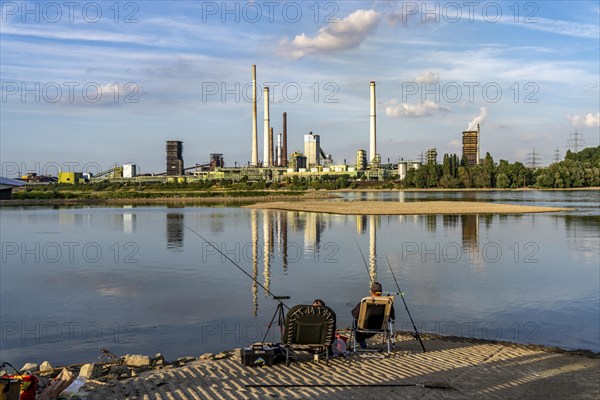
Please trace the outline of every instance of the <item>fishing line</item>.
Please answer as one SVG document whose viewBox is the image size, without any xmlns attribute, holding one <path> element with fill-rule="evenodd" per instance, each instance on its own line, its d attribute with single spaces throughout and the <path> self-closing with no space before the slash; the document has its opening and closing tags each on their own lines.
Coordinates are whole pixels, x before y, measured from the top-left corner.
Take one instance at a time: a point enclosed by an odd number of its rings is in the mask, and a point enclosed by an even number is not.
<svg viewBox="0 0 600 400">
<path fill-rule="evenodd" d="M 256 279 L 234 261 L 217 247 L 212 243 L 205 238 L 200 234 L 191 228 L 184 224 L 182 224 L 185 228 L 189 230 L 218 252 L 235 266 L 255 283 L 267 292 L 273 299 L 277 301 L 288 310 L 290 309 L 286 304 L 281 301 L 281 299 L 289 299 L 289 296 L 276 296 Z"/>
<path fill-rule="evenodd" d="M 361 248 L 359 244 L 355 238 L 353 238 L 357 246 L 363 260 L 367 273 L 368 277 L 369 275 L 370 285 L 374 282 L 371 279 L 371 274 L 368 267 L 367 263 Z"/>
</svg>

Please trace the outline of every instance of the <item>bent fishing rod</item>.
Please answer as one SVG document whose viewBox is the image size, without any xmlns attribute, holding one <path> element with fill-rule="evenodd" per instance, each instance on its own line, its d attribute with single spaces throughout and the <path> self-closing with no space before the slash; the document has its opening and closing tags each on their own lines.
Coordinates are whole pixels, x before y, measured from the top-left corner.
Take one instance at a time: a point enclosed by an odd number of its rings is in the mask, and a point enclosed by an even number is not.
<svg viewBox="0 0 600 400">
<path fill-rule="evenodd" d="M 419 342 L 422 348 L 423 352 L 427 352 L 426 351 L 425 347 L 422 341 L 418 330 L 416 326 L 409 310 L 406 302 L 404 298 L 404 295 L 400 288 L 396 278 L 390 262 L 386 254 L 386 260 L 388 264 L 389 268 L 397 287 L 400 297 L 401 297 L 408 315 L 409 317 L 415 332 L 415 336 Z"/>
<path fill-rule="evenodd" d="M 275 300 L 279 302 L 279 304 L 289 310 L 290 309 L 286 304 L 282 302 L 282 299 L 290 299 L 290 296 L 276 296 L 256 279 L 235 262 L 228 256 L 212 243 L 205 238 L 197 232 L 191 228 L 184 224 L 183 226 L 201 239 L 224 257 L 235 266 L 255 283 L 263 289 Z"/>
</svg>

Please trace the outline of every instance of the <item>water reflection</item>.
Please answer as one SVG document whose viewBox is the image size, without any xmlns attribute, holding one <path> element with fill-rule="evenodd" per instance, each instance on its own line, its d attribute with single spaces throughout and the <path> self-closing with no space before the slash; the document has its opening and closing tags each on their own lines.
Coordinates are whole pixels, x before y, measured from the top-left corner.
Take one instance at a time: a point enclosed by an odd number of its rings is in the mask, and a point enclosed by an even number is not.
<svg viewBox="0 0 600 400">
<path fill-rule="evenodd" d="M 166 233 L 167 249 L 172 250 L 182 250 L 184 243 L 184 213 L 167 213 L 166 218 Z"/>
<path fill-rule="evenodd" d="M 463 253 L 465 253 L 470 257 L 469 260 L 477 260 L 479 253 L 479 215 L 461 215 L 462 239 L 462 245 Z"/>
<path fill-rule="evenodd" d="M 369 268 L 370 282 L 372 283 L 377 280 L 377 227 L 379 219 L 379 216 L 371 215 L 369 217 Z"/>
</svg>

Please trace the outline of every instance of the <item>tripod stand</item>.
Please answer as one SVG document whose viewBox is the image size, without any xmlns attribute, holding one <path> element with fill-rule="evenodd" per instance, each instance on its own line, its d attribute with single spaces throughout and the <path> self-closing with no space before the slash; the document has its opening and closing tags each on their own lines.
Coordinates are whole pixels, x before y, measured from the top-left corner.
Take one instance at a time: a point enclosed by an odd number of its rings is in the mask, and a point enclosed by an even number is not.
<svg viewBox="0 0 600 400">
<path fill-rule="evenodd" d="M 278 324 L 280 328 L 280 335 L 283 336 L 283 333 L 285 322 L 284 303 L 279 300 L 283 298 L 289 299 L 289 296 L 274 296 L 273 299 L 278 301 L 277 307 L 266 332 L 261 342 L 264 343 L 272 326 L 274 322 L 276 317 L 278 318 Z"/>
</svg>

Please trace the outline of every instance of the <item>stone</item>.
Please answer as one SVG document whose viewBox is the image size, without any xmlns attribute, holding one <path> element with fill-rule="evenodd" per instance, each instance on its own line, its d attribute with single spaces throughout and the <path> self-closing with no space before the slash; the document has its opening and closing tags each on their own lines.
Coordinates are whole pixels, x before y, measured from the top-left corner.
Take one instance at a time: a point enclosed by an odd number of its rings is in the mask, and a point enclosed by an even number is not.
<svg viewBox="0 0 600 400">
<path fill-rule="evenodd" d="M 34 363 L 26 363 L 20 370 L 20 372 L 31 371 L 31 372 L 38 371 L 39 369 L 39 365 Z"/>
<path fill-rule="evenodd" d="M 199 360 L 205 360 L 212 359 L 213 355 L 213 353 L 206 353 L 202 355 L 199 358 Z"/>
<path fill-rule="evenodd" d="M 231 354 L 230 352 L 223 352 L 216 354 L 214 357 L 215 360 L 218 360 L 226 358 L 232 355 Z"/>
<path fill-rule="evenodd" d="M 166 362 L 163 355 L 161 353 L 157 353 L 151 361 L 151 366 L 156 368 L 157 367 L 161 367 L 167 364 L 166 363 Z"/>
<path fill-rule="evenodd" d="M 149 367 L 150 365 L 150 360 L 148 356 L 140 355 L 125 355 L 123 358 L 123 363 L 131 367 Z"/>
<path fill-rule="evenodd" d="M 108 375 L 113 375 L 117 377 L 118 378 L 129 377 L 131 376 L 131 372 L 129 368 L 123 365 L 112 365 L 108 371 Z"/>
<path fill-rule="evenodd" d="M 79 372 L 79 376 L 85 377 L 87 379 L 95 379 L 101 376 L 102 374 L 102 367 L 100 364 L 96 363 L 90 363 L 82 366 Z"/>
<path fill-rule="evenodd" d="M 54 369 L 51 364 L 48 361 L 44 361 L 39 367 L 39 372 L 42 373 L 53 372 L 54 370 Z"/>
</svg>

